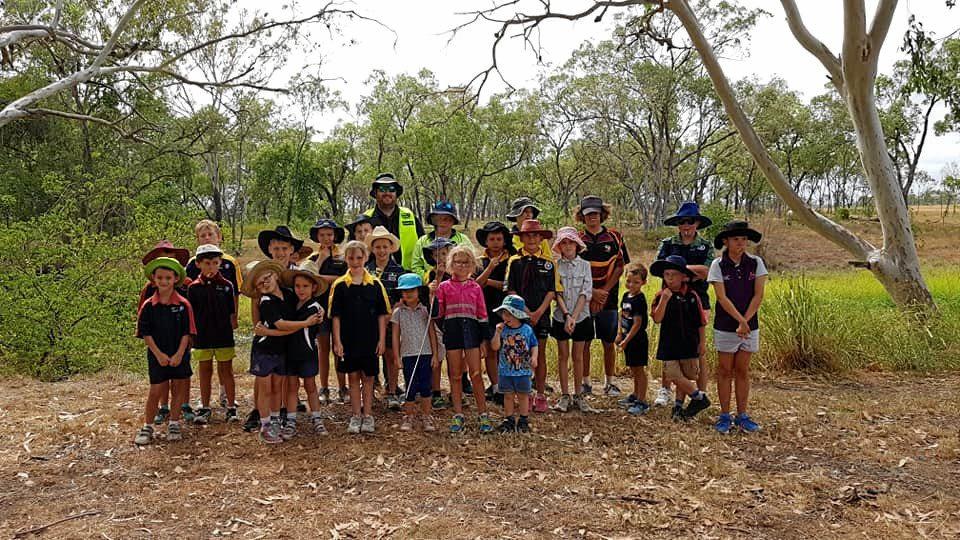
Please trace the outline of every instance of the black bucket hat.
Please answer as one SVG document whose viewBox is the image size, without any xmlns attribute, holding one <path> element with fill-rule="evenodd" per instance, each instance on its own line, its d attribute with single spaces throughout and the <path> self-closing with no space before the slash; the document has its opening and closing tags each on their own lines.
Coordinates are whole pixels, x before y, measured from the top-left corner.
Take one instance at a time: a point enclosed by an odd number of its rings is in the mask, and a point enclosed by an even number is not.
<svg viewBox="0 0 960 540">
<path fill-rule="evenodd" d="M 695 273 L 687 268 L 687 263 L 684 257 L 677 255 L 671 255 L 663 259 L 658 260 L 651 264 L 649 271 L 651 275 L 662 278 L 665 270 L 670 269 L 679 271 L 691 278 L 695 278 Z"/>
<path fill-rule="evenodd" d="M 694 219 L 698 221 L 697 230 L 706 228 L 712 225 L 712 220 L 701 214 L 697 203 L 693 201 L 683 202 L 675 214 L 664 219 L 663 224 L 667 226 L 677 226 L 682 219 Z"/>
<path fill-rule="evenodd" d="M 436 267 L 436 260 L 433 254 L 438 250 L 448 247 L 452 247 L 456 245 L 455 243 L 446 238 L 436 238 L 428 245 L 423 247 L 423 252 L 424 260 L 431 266 Z"/>
<path fill-rule="evenodd" d="M 595 213 L 601 213 L 601 220 L 608 218 L 611 212 L 612 208 L 610 204 L 603 202 L 600 196 L 588 195 L 581 199 L 581 203 L 574 211 L 576 221 L 584 222 L 584 214 Z"/>
<path fill-rule="evenodd" d="M 303 246 L 304 240 L 295 238 L 289 228 L 285 225 L 278 225 L 275 229 L 260 231 L 258 235 L 258 244 L 262 252 L 269 257 L 270 255 L 268 248 L 271 240 L 276 239 L 286 241 L 292 244 L 294 251 L 298 251 Z"/>
<path fill-rule="evenodd" d="M 723 248 L 723 239 L 734 236 L 744 236 L 754 243 L 760 242 L 763 234 L 749 227 L 748 222 L 740 220 L 734 220 L 725 224 L 720 232 L 715 236 L 714 245 L 717 250 Z"/>
<path fill-rule="evenodd" d="M 537 207 L 532 199 L 528 197 L 519 197 L 512 202 L 510 211 L 506 215 L 507 218 L 513 221 L 517 220 L 525 209 L 529 207 L 533 209 L 533 219 L 537 219 L 541 211 L 539 207 Z"/>
<path fill-rule="evenodd" d="M 455 204 L 452 201 L 442 200 L 436 202 L 430 211 L 427 215 L 426 219 L 429 224 L 433 225 L 433 217 L 440 215 L 447 215 L 453 218 L 455 226 L 460 223 L 460 221 Z"/>
<path fill-rule="evenodd" d="M 487 238 L 490 233 L 499 232 L 503 234 L 506 249 L 512 253 L 514 249 L 512 240 L 513 236 L 509 228 L 504 223 L 497 221 L 492 221 L 486 223 L 476 231 L 475 236 L 478 243 L 483 247 L 487 247 Z"/>
<path fill-rule="evenodd" d="M 376 198 L 376 193 L 378 186 L 385 185 L 395 185 L 397 189 L 396 193 L 398 198 L 403 194 L 403 187 L 395 177 L 390 173 L 381 173 L 376 177 L 371 186 L 370 197 Z"/>
<path fill-rule="evenodd" d="M 365 223 L 369 223 L 372 225 L 374 221 L 374 218 L 365 214 L 360 214 L 351 222 L 346 224 L 345 227 L 346 230 L 349 234 L 351 239 L 355 239 L 355 228 L 360 224 Z"/>
<path fill-rule="evenodd" d="M 327 218 L 321 218 L 311 227 L 309 233 L 311 240 L 318 243 L 317 234 L 318 230 L 326 228 L 333 229 L 334 233 L 334 243 L 337 244 L 341 243 L 345 237 L 345 230 L 337 224 L 335 220 Z"/>
</svg>

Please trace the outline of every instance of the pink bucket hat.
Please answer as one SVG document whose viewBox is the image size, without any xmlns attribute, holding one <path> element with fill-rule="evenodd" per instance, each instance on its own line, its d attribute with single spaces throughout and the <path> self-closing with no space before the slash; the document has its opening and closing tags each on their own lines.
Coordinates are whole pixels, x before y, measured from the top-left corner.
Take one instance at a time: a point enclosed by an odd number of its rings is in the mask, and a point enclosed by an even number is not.
<svg viewBox="0 0 960 540">
<path fill-rule="evenodd" d="M 586 248 L 586 245 L 580 237 L 579 232 L 573 227 L 566 226 L 568 227 L 562 227 L 558 229 L 552 246 L 552 250 L 559 253 L 559 243 L 564 240 L 570 240 L 577 244 L 578 248 L 578 252 Z"/>
</svg>

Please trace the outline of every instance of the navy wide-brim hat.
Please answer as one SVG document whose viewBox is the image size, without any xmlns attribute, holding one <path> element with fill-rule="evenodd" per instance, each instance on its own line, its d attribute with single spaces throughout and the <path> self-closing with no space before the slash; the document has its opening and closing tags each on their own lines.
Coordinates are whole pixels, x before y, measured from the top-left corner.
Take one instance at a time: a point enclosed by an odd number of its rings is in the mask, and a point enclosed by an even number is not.
<svg viewBox="0 0 960 540">
<path fill-rule="evenodd" d="M 516 221 L 527 207 L 534 209 L 533 210 L 533 219 L 537 219 L 541 211 L 539 207 L 537 207 L 532 199 L 528 197 L 519 197 L 512 202 L 510 211 L 506 215 L 507 218 L 511 220 Z"/>
<path fill-rule="evenodd" d="M 698 230 L 706 228 L 712 225 L 712 220 L 706 216 L 701 214 L 697 203 L 693 201 L 688 201 L 681 204 L 675 215 L 664 218 L 663 224 L 667 226 L 674 226 L 678 225 L 679 221 L 685 218 L 695 219 L 699 222 L 697 226 Z"/>
<path fill-rule="evenodd" d="M 292 244 L 294 251 L 298 251 L 303 246 L 304 240 L 295 238 L 289 228 L 285 225 L 279 225 L 273 230 L 267 230 L 261 231 L 258 235 L 258 244 L 261 250 L 266 256 L 270 257 L 269 248 L 270 241 L 276 239 L 286 241 Z"/>
<path fill-rule="evenodd" d="M 679 271 L 691 278 L 695 278 L 695 273 L 687 268 L 687 263 L 684 257 L 677 255 L 671 255 L 663 259 L 658 260 L 651 264 L 649 270 L 651 275 L 662 278 L 665 270 L 670 269 Z"/>
<path fill-rule="evenodd" d="M 423 248 L 423 252 L 424 260 L 431 266 L 435 267 L 437 264 L 434 254 L 437 250 L 449 247 L 455 246 L 456 244 L 445 238 L 435 238 L 431 243 Z"/>
<path fill-rule="evenodd" d="M 321 218 L 311 227 L 309 233 L 311 240 L 318 243 L 317 232 L 321 229 L 328 228 L 334 230 L 334 243 L 337 244 L 342 243 L 345 237 L 345 232 L 344 228 L 339 226 L 333 219 L 325 218 Z"/>
<path fill-rule="evenodd" d="M 735 220 L 724 224 L 723 228 L 716 236 L 714 240 L 715 249 L 721 249 L 723 246 L 723 239 L 735 236 L 744 236 L 754 243 L 758 243 L 762 238 L 762 234 L 754 229 L 750 228 L 748 222 L 740 220 Z"/>
<path fill-rule="evenodd" d="M 429 224 L 433 225 L 433 217 L 440 215 L 446 215 L 451 217 L 454 221 L 454 225 L 458 225 L 460 222 L 456 207 L 452 202 L 444 200 L 436 203 L 427 215 L 426 219 Z"/>
<path fill-rule="evenodd" d="M 353 238 L 355 235 L 355 228 L 360 224 L 364 223 L 368 223 L 373 224 L 373 217 L 365 214 L 360 214 L 351 222 L 346 224 L 345 228 Z"/>
<path fill-rule="evenodd" d="M 483 247 L 487 247 L 487 238 L 490 233 L 499 232 L 503 234 L 506 250 L 512 252 L 514 248 L 513 245 L 513 236 L 509 228 L 501 222 L 497 221 L 486 222 L 481 228 L 476 231 L 475 236 L 479 244 Z"/>
<path fill-rule="evenodd" d="M 403 193 L 403 187 L 395 177 L 390 173 L 381 173 L 376 177 L 371 186 L 370 197 L 376 198 L 376 190 L 379 185 L 387 185 L 394 184 L 397 188 L 396 192 L 398 199 Z"/>
</svg>

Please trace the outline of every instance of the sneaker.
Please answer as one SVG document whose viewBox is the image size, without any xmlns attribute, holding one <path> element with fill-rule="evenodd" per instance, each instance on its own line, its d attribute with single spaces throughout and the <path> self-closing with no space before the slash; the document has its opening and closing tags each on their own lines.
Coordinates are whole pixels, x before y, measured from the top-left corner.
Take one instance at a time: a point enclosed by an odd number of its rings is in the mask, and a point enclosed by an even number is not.
<svg viewBox="0 0 960 540">
<path fill-rule="evenodd" d="M 362 418 L 359 416 L 351 416 L 349 422 L 347 429 L 347 432 L 351 434 L 359 434 L 361 430 L 362 422 Z"/>
<path fill-rule="evenodd" d="M 289 422 L 289 421 L 281 425 L 279 433 L 280 437 L 285 441 L 289 441 L 296 435 L 297 431 L 296 422 Z"/>
<path fill-rule="evenodd" d="M 521 416 L 517 422 L 516 429 L 518 433 L 529 433 L 531 430 L 529 425 L 528 418 Z"/>
<path fill-rule="evenodd" d="M 225 417 L 225 421 L 229 423 L 238 422 L 238 416 L 236 407 L 231 407 L 226 410 Z"/>
<path fill-rule="evenodd" d="M 361 432 L 366 433 L 375 433 L 375 421 L 373 416 L 366 416 L 362 418 L 361 427 Z"/>
<path fill-rule="evenodd" d="M 182 438 L 181 426 L 180 426 L 179 422 L 171 422 L 168 426 L 166 437 L 166 441 L 180 441 Z"/>
<path fill-rule="evenodd" d="M 298 400 L 298 402 L 296 408 L 297 413 L 306 413 L 307 411 L 307 407 L 305 403 L 301 401 Z"/>
<path fill-rule="evenodd" d="M 512 433 L 516 432 L 516 425 L 514 417 L 510 416 L 505 418 L 501 423 L 499 427 L 500 434 Z"/>
<path fill-rule="evenodd" d="M 160 406 L 155 416 L 154 421 L 154 425 L 161 425 L 166 422 L 169 415 L 170 409 L 166 406 Z"/>
<path fill-rule="evenodd" d="M 189 404 L 187 402 L 181 406 L 181 410 L 184 422 L 193 422 L 195 419 L 195 414 L 193 410 Z"/>
<path fill-rule="evenodd" d="M 462 376 L 462 387 L 464 395 L 473 395 L 473 390 L 472 383 L 466 372 Z"/>
<path fill-rule="evenodd" d="M 285 424 L 287 420 L 288 412 L 288 411 L 286 407 L 281 407 L 279 413 L 279 414 L 281 425 Z"/>
<path fill-rule="evenodd" d="M 327 435 L 328 432 L 321 417 L 312 417 L 312 423 L 314 434 L 319 435 Z"/>
<path fill-rule="evenodd" d="M 485 399 L 488 401 L 492 400 L 494 397 L 493 385 L 491 383 L 485 390 Z"/>
<path fill-rule="evenodd" d="M 545 391 L 544 389 L 545 394 L 551 394 L 555 392 L 555 389 L 549 383 L 545 383 Z"/>
<path fill-rule="evenodd" d="M 153 426 L 145 425 L 140 428 L 134 440 L 134 444 L 139 446 L 151 444 L 153 440 L 154 430 Z"/>
<path fill-rule="evenodd" d="M 533 408 L 534 412 L 540 413 L 544 413 L 548 411 L 548 405 L 546 397 L 542 394 L 538 394 L 534 399 Z"/>
<path fill-rule="evenodd" d="M 627 410 L 628 413 L 632 415 L 637 415 L 637 416 L 646 414 L 649 411 L 650 407 L 646 402 L 638 400 L 631 406 Z"/>
<path fill-rule="evenodd" d="M 675 404 L 673 408 L 671 413 L 671 417 L 674 422 L 679 421 L 683 419 L 683 407 L 679 404 Z"/>
<path fill-rule="evenodd" d="M 491 433 L 493 429 L 493 423 L 491 419 L 488 414 L 484 413 L 479 416 L 479 429 L 480 433 L 484 434 Z"/>
<path fill-rule="evenodd" d="M 721 413 L 718 418 L 714 426 L 716 431 L 721 434 L 728 434 L 731 429 L 733 425 L 733 419 L 731 414 L 727 413 Z"/>
<path fill-rule="evenodd" d="M 387 399 L 387 405 L 390 410 L 399 410 L 401 407 L 401 402 L 395 394 L 388 394 Z"/>
<path fill-rule="evenodd" d="M 220 407 L 224 409 L 228 408 L 228 404 L 227 395 L 225 391 L 225 387 L 222 385 L 220 385 L 219 390 L 219 401 Z"/>
<path fill-rule="evenodd" d="M 712 404 L 705 394 L 701 399 L 691 399 L 683 413 L 683 419 L 688 420 L 692 419 L 698 414 L 709 407 Z"/>
<path fill-rule="evenodd" d="M 327 405 L 330 401 L 330 390 L 327 386 L 319 390 L 318 395 L 318 399 L 321 405 Z"/>
<path fill-rule="evenodd" d="M 631 394 L 626 397 L 618 400 L 618 404 L 620 407 L 628 409 L 634 405 L 639 401 L 634 394 Z"/>
<path fill-rule="evenodd" d="M 447 408 L 448 404 L 444 397 L 441 395 L 435 395 L 432 399 L 432 408 L 435 410 L 443 410 Z"/>
<path fill-rule="evenodd" d="M 589 395 L 593 393 L 593 388 L 591 384 L 587 383 L 583 383 L 581 386 L 581 393 L 584 394 Z"/>
<path fill-rule="evenodd" d="M 672 391 L 668 388 L 660 387 L 657 392 L 657 396 L 654 402 L 654 407 L 663 407 L 667 406 L 670 402 L 672 397 Z"/>
<path fill-rule="evenodd" d="M 403 431 L 408 432 L 413 430 L 413 420 L 411 415 L 404 415 L 400 426 L 400 430 Z"/>
<path fill-rule="evenodd" d="M 622 393 L 619 387 L 612 383 L 607 383 L 604 388 L 604 395 L 613 397 L 621 395 Z"/>
<path fill-rule="evenodd" d="M 573 400 L 570 395 L 564 393 L 553 408 L 558 411 L 564 413 L 568 412 L 570 408 L 573 403 Z"/>
<path fill-rule="evenodd" d="M 464 429 L 465 420 L 462 414 L 455 414 L 451 420 L 449 429 L 450 433 L 461 433 Z"/>
<path fill-rule="evenodd" d="M 433 417 L 429 415 L 422 417 L 422 422 L 424 432 L 434 432 L 436 429 Z"/>
<path fill-rule="evenodd" d="M 279 423 L 273 422 L 262 426 L 259 433 L 259 439 L 262 443 L 269 444 L 276 444 L 284 442 L 279 433 L 280 429 Z"/>
<path fill-rule="evenodd" d="M 599 412 L 589 404 L 584 396 L 581 395 L 574 398 L 574 404 L 580 412 L 585 413 L 594 413 Z"/>
<path fill-rule="evenodd" d="M 754 433 L 760 430 L 760 426 L 751 419 L 748 414 L 742 413 L 737 415 L 735 422 L 736 425 L 741 431 L 749 433 Z"/>
<path fill-rule="evenodd" d="M 194 421 L 197 424 L 206 424 L 210 423 L 212 412 L 211 408 L 199 408 L 195 416 Z"/>
<path fill-rule="evenodd" d="M 344 387 L 340 387 L 338 391 L 338 395 L 337 404 L 350 404 L 350 397 L 348 388 Z"/>
<path fill-rule="evenodd" d="M 260 415 L 258 409 L 252 409 L 245 421 L 243 426 L 243 430 L 247 432 L 251 432 L 260 428 L 260 424 L 261 420 Z"/>
</svg>

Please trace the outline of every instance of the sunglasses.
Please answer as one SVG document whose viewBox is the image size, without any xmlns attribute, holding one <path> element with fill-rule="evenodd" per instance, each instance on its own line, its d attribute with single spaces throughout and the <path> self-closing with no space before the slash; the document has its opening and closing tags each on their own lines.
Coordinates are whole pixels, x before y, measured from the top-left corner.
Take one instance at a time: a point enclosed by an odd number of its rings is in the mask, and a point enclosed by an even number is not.
<svg viewBox="0 0 960 540">
<path fill-rule="evenodd" d="M 377 187 L 377 191 L 379 192 L 386 193 L 393 193 L 397 192 L 397 186 L 395 185 L 389 184 L 391 185 L 382 185 Z"/>
<path fill-rule="evenodd" d="M 691 225 L 695 224 L 699 221 L 698 220 L 690 218 L 683 218 L 678 221 L 679 226 L 680 225 Z"/>
</svg>

